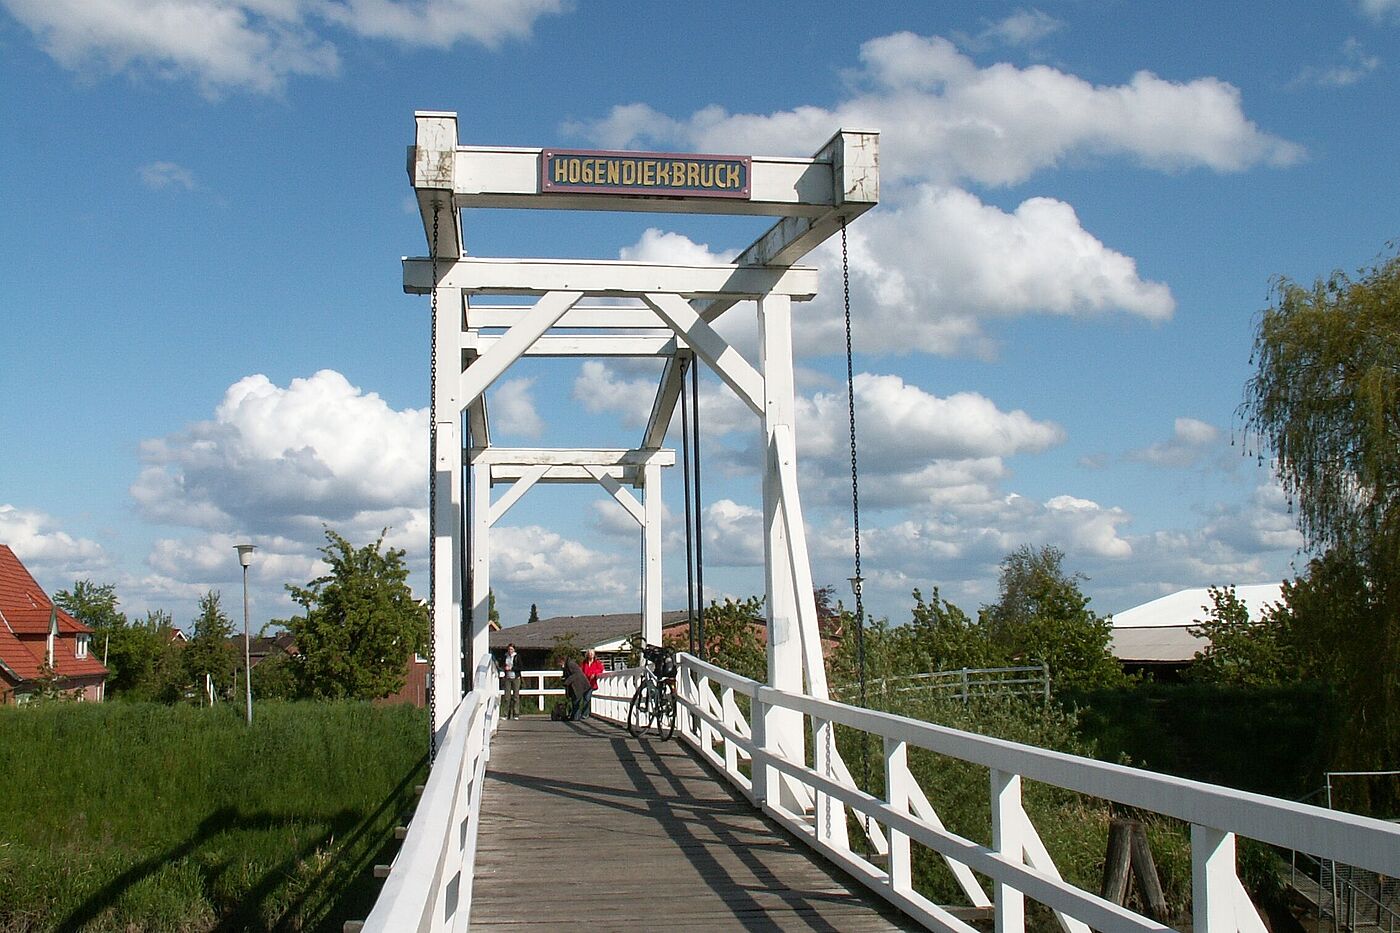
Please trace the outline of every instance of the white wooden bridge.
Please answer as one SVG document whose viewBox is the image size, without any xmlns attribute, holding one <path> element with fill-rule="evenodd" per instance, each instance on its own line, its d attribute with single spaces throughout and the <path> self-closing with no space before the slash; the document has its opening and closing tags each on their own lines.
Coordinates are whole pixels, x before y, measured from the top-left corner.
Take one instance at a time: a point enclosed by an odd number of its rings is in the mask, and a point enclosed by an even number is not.
<svg viewBox="0 0 1400 933">
<path fill-rule="evenodd" d="M 423 795 L 365 930 L 557 929 L 574 919 L 605 929 L 676 927 L 854 930 L 922 927 L 971 933 L 988 917 L 998 933 L 1024 933 L 1028 899 L 1048 907 L 1066 933 L 1168 930 L 1163 924 L 1064 881 L 1021 802 L 1022 781 L 1034 781 L 1180 820 L 1191 827 L 1192 925 L 1196 933 L 1263 933 L 1265 926 L 1235 872 L 1237 835 L 1400 877 L 1400 826 L 994 739 L 829 700 L 797 481 L 792 348 L 792 304 L 815 296 L 816 272 L 794 263 L 879 201 L 878 133 L 841 129 L 812 157 L 585 152 L 458 145 L 456 114 L 419 112 L 408 162 L 430 255 L 404 261 L 404 288 L 432 298 L 432 743 L 436 757 Z M 537 483 L 596 483 L 637 521 L 643 541 L 642 632 L 649 644 L 661 642 L 660 473 L 677 459 L 664 444 L 690 368 L 707 365 L 755 413 L 761 425 L 768 668 L 765 684 L 749 680 L 682 654 L 677 742 L 659 750 L 601 723 L 542 730 L 498 722 L 498 676 L 487 649 L 490 528 Z M 729 265 L 685 266 L 610 261 L 465 258 L 463 210 L 500 208 L 765 214 L 777 222 Z M 642 441 L 633 449 L 509 449 L 491 444 L 485 392 L 519 357 L 528 356 L 654 356 L 666 362 Z M 986 772 L 992 838 L 983 843 L 949 832 L 907 764 L 915 748 L 969 762 Z M 883 797 L 861 791 L 835 747 L 835 726 L 867 737 L 883 757 Z M 962 895 L 957 904 L 935 904 L 913 887 L 912 847 L 922 846 L 946 859 Z M 739 302 L 753 302 L 759 323 L 758 365 L 750 364 L 712 325 Z M 607 674 L 592 702 L 598 721 L 621 721 L 639 673 Z M 569 821 L 594 830 L 625 823 L 634 836 L 599 847 L 558 829 Z M 519 821 L 534 818 L 549 824 L 543 863 L 531 862 Z M 488 303 L 494 295 L 535 297 L 534 305 Z M 552 891 L 532 915 L 525 890 Z M 607 896 L 584 898 L 570 871 Z"/>
</svg>

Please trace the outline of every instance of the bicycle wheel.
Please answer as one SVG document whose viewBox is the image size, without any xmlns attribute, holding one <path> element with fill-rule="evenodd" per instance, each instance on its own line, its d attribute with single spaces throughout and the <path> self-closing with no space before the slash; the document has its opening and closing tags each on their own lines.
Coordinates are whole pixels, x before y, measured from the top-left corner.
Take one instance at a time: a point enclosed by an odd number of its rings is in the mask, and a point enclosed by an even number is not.
<svg viewBox="0 0 1400 933">
<path fill-rule="evenodd" d="M 643 683 L 637 689 L 630 701 L 627 720 L 627 727 L 630 735 L 635 738 L 640 736 L 646 730 L 652 715 L 651 709 L 652 705 L 650 693 L 647 684 Z"/>
<path fill-rule="evenodd" d="M 658 713 L 658 720 L 657 724 L 658 734 L 662 740 L 670 740 L 674 734 L 676 719 L 676 700 L 674 690 L 664 686 L 661 690 L 661 698 Z"/>
</svg>

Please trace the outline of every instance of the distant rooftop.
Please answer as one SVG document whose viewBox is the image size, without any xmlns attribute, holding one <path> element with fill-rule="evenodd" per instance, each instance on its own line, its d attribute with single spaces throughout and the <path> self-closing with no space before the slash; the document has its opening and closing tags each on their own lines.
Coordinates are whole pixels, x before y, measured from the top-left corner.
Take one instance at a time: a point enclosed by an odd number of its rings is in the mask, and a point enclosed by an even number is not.
<svg viewBox="0 0 1400 933">
<path fill-rule="evenodd" d="M 624 640 L 641 632 L 641 614 L 636 612 L 593 615 L 552 617 L 532 623 L 519 624 L 491 632 L 489 636 L 489 647 L 494 650 L 503 649 L 512 642 L 519 649 L 552 649 L 559 638 L 571 635 L 574 643 L 579 649 L 596 648 Z M 684 609 L 662 613 L 662 628 L 687 619 L 687 613 Z"/>
<path fill-rule="evenodd" d="M 1210 644 L 1208 639 L 1192 635 L 1189 629 L 1210 614 L 1205 607 L 1214 606 L 1207 587 L 1178 591 L 1113 615 L 1110 652 L 1121 661 L 1148 664 L 1187 664 Z M 1235 593 L 1248 609 L 1251 619 L 1258 620 L 1266 607 L 1282 601 L 1282 584 L 1236 585 Z"/>
</svg>

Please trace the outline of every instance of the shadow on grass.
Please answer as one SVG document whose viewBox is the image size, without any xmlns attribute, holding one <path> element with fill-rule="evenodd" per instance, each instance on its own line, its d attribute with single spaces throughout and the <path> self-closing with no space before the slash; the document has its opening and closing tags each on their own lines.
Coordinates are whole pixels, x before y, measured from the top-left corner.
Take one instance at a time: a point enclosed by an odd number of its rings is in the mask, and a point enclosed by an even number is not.
<svg viewBox="0 0 1400 933">
<path fill-rule="evenodd" d="M 233 858 L 206 865 L 202 870 L 205 892 L 219 917 L 211 929 L 219 933 L 290 928 L 309 930 L 337 930 L 346 919 L 360 919 L 368 913 L 379 891 L 379 883 L 372 875 L 372 868 L 395 844 L 386 814 L 400 801 L 407 803 L 407 791 L 426 762 L 426 755 L 412 767 L 371 813 L 363 815 L 347 807 L 328 817 L 309 818 L 293 813 L 242 813 L 237 807 L 225 806 L 206 817 L 186 841 L 136 863 L 93 893 L 57 925 L 60 932 L 78 931 L 117 904 L 126 892 L 167 865 L 198 853 L 208 843 L 225 833 L 270 830 L 309 821 L 326 829 L 262 874 L 245 890 L 238 891 L 236 903 L 222 905 L 212 892 L 213 882 L 236 862 Z M 321 862 L 310 877 L 298 878 L 299 869 L 318 851 L 334 846 L 334 856 Z M 299 891 L 273 910 L 269 909 L 291 882 Z"/>
</svg>

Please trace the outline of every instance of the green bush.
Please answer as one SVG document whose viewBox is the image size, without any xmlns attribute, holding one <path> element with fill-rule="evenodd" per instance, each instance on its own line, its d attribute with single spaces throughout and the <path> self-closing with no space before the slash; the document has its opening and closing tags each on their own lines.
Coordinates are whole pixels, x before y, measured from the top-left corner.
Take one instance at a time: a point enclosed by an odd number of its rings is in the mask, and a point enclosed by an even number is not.
<svg viewBox="0 0 1400 933">
<path fill-rule="evenodd" d="M 260 703 L 250 729 L 237 705 L 202 708 L 145 704 L 68 704 L 0 713 L 0 873 L 0 931 L 93 930 L 205 931 L 217 928 L 338 930 L 344 920 L 364 917 L 378 890 L 370 869 L 387 854 L 394 828 L 413 805 L 413 786 L 424 779 L 426 722 L 423 711 L 407 706 L 374 707 L 366 703 Z"/>
</svg>

